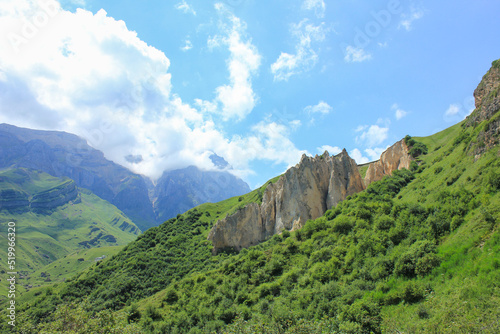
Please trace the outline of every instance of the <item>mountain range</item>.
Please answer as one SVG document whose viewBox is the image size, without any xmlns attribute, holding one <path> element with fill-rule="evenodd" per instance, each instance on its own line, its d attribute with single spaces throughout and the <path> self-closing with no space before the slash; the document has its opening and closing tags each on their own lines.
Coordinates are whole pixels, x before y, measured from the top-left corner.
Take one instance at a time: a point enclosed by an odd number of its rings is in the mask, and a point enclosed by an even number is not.
<svg viewBox="0 0 500 334">
<path fill-rule="evenodd" d="M 33 288 L 19 297 L 18 319 L 22 332 L 169 333 L 498 333 L 500 329 L 500 229 L 500 60 L 496 60 L 475 91 L 476 108 L 464 121 L 428 137 L 405 137 L 386 150 L 377 161 L 359 167 L 345 151 L 332 157 L 328 152 L 314 157 L 303 156 L 299 163 L 254 191 L 218 202 L 202 204 L 146 231 L 109 258 L 98 262 L 62 283 L 48 287 Z M 61 187 L 73 198 L 71 183 L 64 179 Z M 27 203 L 38 197 L 30 195 Z"/>
<path fill-rule="evenodd" d="M 98 196 L 114 205 L 126 214 L 143 231 L 200 204 L 207 202 L 216 202 L 231 197 L 241 195 L 251 190 L 247 184 L 227 171 L 228 165 L 226 161 L 214 153 L 211 157 L 216 169 L 212 171 L 203 171 L 193 166 L 178 170 L 164 172 L 163 176 L 154 185 L 151 180 L 135 173 L 105 158 L 102 152 L 90 147 L 85 140 L 75 135 L 63 132 L 33 130 L 0 123 L 0 168 L 22 167 L 44 172 L 55 177 L 67 177 L 73 180 L 78 187 L 89 189 Z"/>
</svg>

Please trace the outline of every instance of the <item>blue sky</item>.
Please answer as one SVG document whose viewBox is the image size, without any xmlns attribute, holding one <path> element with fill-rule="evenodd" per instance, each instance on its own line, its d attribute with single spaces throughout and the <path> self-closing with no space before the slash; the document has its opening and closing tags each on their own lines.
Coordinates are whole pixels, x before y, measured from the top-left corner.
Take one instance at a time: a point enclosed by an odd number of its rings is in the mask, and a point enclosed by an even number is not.
<svg viewBox="0 0 500 334">
<path fill-rule="evenodd" d="M 99 1 L 95 0 L 1 0 L 0 8 L 0 122 L 40 129 L 69 131 L 86 138 L 89 144 L 103 151 L 106 157 L 137 172 L 156 178 L 165 170 L 195 165 L 207 169 L 213 168 L 209 155 L 214 152 L 224 157 L 253 189 L 296 164 L 303 153 L 315 155 L 327 149 L 334 155 L 344 147 L 358 163 L 376 159 L 385 148 L 408 134 L 415 136 L 429 135 L 450 126 L 463 119 L 473 108 L 473 91 L 494 60 L 499 58 L 500 3 L 494 0 L 462 1 L 348 1 L 304 0 L 288 1 L 224 0 L 218 1 L 196 0 Z"/>
</svg>

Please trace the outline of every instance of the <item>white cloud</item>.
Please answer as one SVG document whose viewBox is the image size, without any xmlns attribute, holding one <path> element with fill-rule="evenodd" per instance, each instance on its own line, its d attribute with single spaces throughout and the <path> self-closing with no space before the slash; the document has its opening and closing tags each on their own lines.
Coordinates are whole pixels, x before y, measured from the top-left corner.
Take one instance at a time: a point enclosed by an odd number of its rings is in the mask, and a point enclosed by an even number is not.
<svg viewBox="0 0 500 334">
<path fill-rule="evenodd" d="M 250 39 L 245 37 L 246 31 L 246 24 L 227 10 L 223 4 L 217 3 L 215 7 L 223 17 L 223 21 L 220 22 L 220 28 L 223 34 L 214 36 L 208 39 L 207 44 L 210 48 L 226 46 L 230 52 L 230 56 L 227 62 L 230 84 L 220 86 L 216 88 L 216 97 L 213 103 L 221 105 L 221 110 L 217 110 L 225 121 L 233 119 L 240 120 L 244 119 L 254 108 L 258 99 L 252 88 L 252 77 L 257 71 L 261 63 L 261 56 L 256 47 L 252 44 Z"/>
<path fill-rule="evenodd" d="M 320 101 L 317 105 L 311 106 L 313 105 L 305 107 L 304 111 L 310 114 L 318 113 L 323 114 L 327 114 L 333 111 L 333 108 L 325 102 L 324 101 Z"/>
<path fill-rule="evenodd" d="M 371 161 L 378 160 L 383 152 L 388 148 L 370 148 L 364 150 L 365 152 L 368 156 L 370 160 Z"/>
<path fill-rule="evenodd" d="M 255 96 L 251 90 L 251 75 L 260 65 L 260 56 L 250 42 L 243 38 L 244 26 L 236 17 L 230 16 L 231 25 L 222 40 L 229 49 L 231 55 L 228 61 L 231 84 L 220 89 L 215 101 L 196 100 L 193 106 L 185 103 L 173 92 L 169 70 L 170 62 L 163 52 L 148 45 L 139 38 L 135 32 L 128 30 L 124 22 L 110 18 L 104 10 L 94 13 L 81 9 L 71 12 L 62 10 L 56 2 L 52 8 L 54 12 L 46 26 L 14 48 L 7 36 L 11 34 L 22 34 L 22 25 L 42 10 L 31 0 L 5 0 L 0 3 L 0 31 L 7 32 L 0 37 L 0 122 L 38 129 L 62 130 L 82 136 L 92 146 L 103 151 L 106 157 L 135 171 L 154 178 L 159 177 L 163 171 L 195 165 L 201 168 L 214 168 L 209 156 L 213 151 L 224 157 L 235 169 L 234 173 L 243 176 L 253 173 L 249 167 L 252 160 L 263 159 L 293 166 L 305 151 L 298 150 L 290 140 L 290 132 L 300 126 L 300 122 L 293 121 L 285 125 L 262 121 L 254 126 L 246 137 L 236 136 L 228 138 L 209 116 L 218 110 L 220 103 L 229 116 L 240 117 L 249 112 L 255 104 Z"/>
<path fill-rule="evenodd" d="M 406 116 L 408 113 L 408 112 L 402 109 L 397 105 L 399 104 L 392 104 L 394 105 L 390 108 L 395 111 L 395 116 L 397 120 L 399 120 Z"/>
<path fill-rule="evenodd" d="M 368 60 L 372 58 L 371 54 L 367 53 L 363 48 L 359 48 L 355 47 L 349 45 L 349 46 L 346 47 L 344 60 L 347 62 L 362 62 Z"/>
<path fill-rule="evenodd" d="M 330 155 L 336 155 L 342 152 L 342 149 L 336 146 L 324 145 L 322 146 L 317 148 L 317 152 L 320 154 L 322 154 L 326 151 L 328 151 Z"/>
<path fill-rule="evenodd" d="M 322 18 L 325 16 L 326 6 L 324 0 L 305 0 L 302 6 L 304 9 L 309 10 L 314 10 L 316 15 L 318 18 Z"/>
<path fill-rule="evenodd" d="M 363 145 L 369 148 L 372 148 L 379 145 L 387 139 L 388 135 L 389 127 L 382 127 L 378 125 L 373 125 L 369 126 L 360 126 L 354 131 L 362 133 L 356 137 L 355 140 L 358 145 Z"/>
<path fill-rule="evenodd" d="M 360 164 L 364 164 L 370 162 L 370 160 L 366 157 L 363 156 L 360 150 L 356 148 L 357 149 L 353 149 L 349 154 L 350 157 L 355 160 L 358 165 Z"/>
<path fill-rule="evenodd" d="M 446 109 L 445 116 L 455 116 L 460 113 L 461 109 L 460 105 L 456 104 L 451 104 L 447 110 Z"/>
<path fill-rule="evenodd" d="M 316 51 L 313 47 L 314 43 L 323 41 L 326 37 L 327 30 L 325 28 L 323 23 L 319 25 L 314 25 L 306 19 L 297 24 L 292 24 L 291 29 L 291 33 L 298 41 L 298 42 L 295 48 L 295 54 L 291 54 L 284 52 L 282 52 L 276 61 L 271 66 L 271 71 L 274 76 L 274 80 L 279 81 L 287 81 L 291 76 L 310 70 L 318 62 L 318 56 Z"/>
<path fill-rule="evenodd" d="M 196 11 L 184 0 L 181 1 L 181 2 L 175 5 L 175 8 L 178 10 L 182 11 L 182 12 L 187 14 L 189 13 L 193 15 L 196 15 Z"/>
<path fill-rule="evenodd" d="M 402 14 L 401 16 L 401 20 L 399 23 L 398 27 L 399 29 L 403 28 L 407 31 L 408 31 L 412 30 L 412 26 L 413 22 L 417 20 L 423 18 L 424 14 L 423 10 L 419 9 L 412 8 L 410 13 L 408 14 Z"/>
<path fill-rule="evenodd" d="M 185 44 L 182 48 L 181 46 L 181 50 L 185 52 L 188 51 L 193 48 L 193 45 L 191 41 L 187 39 L 185 42 Z"/>
</svg>

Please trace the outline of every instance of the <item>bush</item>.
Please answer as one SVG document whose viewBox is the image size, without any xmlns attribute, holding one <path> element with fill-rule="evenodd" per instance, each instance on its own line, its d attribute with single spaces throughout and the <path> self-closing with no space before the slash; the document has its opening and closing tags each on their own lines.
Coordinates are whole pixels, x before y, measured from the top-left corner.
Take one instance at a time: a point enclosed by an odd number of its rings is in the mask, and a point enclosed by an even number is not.
<svg viewBox="0 0 500 334">
<path fill-rule="evenodd" d="M 334 232 L 336 232 L 342 234 L 347 234 L 351 231 L 355 224 L 354 225 L 354 220 L 350 217 L 342 215 L 334 219 L 334 223 L 332 228 Z"/>
<path fill-rule="evenodd" d="M 412 278 L 418 275 L 422 276 L 430 272 L 433 268 L 439 264 L 439 260 L 435 254 L 436 252 L 436 246 L 427 240 L 421 240 L 416 242 L 404 253 L 395 261 L 394 274 L 402 276 Z"/>
<path fill-rule="evenodd" d="M 418 142 L 416 142 L 411 148 L 409 151 L 409 154 L 414 158 L 418 157 L 418 156 L 427 154 L 428 153 L 428 149 L 426 145 L 422 143 Z"/>
</svg>

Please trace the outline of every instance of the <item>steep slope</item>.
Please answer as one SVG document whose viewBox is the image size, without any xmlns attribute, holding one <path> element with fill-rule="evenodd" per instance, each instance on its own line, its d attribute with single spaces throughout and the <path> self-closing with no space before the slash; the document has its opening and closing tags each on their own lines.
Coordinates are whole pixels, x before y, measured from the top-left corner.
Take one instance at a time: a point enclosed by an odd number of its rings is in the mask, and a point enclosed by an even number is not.
<svg viewBox="0 0 500 334">
<path fill-rule="evenodd" d="M 327 332 L 358 333 L 406 332 L 411 333 L 498 333 L 500 329 L 500 284 L 500 172 L 499 147 L 495 144 L 476 155 L 476 149 L 485 147 L 479 139 L 487 124 L 499 115 L 498 108 L 490 118 L 471 126 L 466 121 L 429 137 L 415 139 L 428 150 L 410 170 L 396 171 L 346 199 L 317 219 L 306 222 L 302 229 L 287 231 L 236 255 L 224 252 L 210 258 L 211 244 L 205 240 L 211 225 L 221 218 L 252 203 L 261 205 L 266 187 L 236 199 L 202 206 L 147 232 L 114 258 L 83 273 L 68 284 L 22 301 L 24 310 L 20 315 L 29 328 L 33 322 L 43 322 L 37 326 L 51 332 L 64 331 L 71 322 L 71 306 L 55 308 L 67 301 L 86 302 L 77 306 L 78 313 L 99 319 L 109 319 L 109 313 L 95 313 L 96 309 L 123 309 L 115 313 L 118 326 L 135 322 L 143 332 L 202 333 L 206 332 L 319 333 Z"/>
<path fill-rule="evenodd" d="M 214 252 L 229 247 L 239 250 L 259 243 L 284 230 L 295 230 L 301 228 L 307 220 L 319 218 L 328 209 L 337 204 L 348 196 L 364 190 L 364 186 L 356 164 L 345 151 L 336 156 L 330 156 L 327 151 L 323 155 L 312 158 L 303 155 L 300 163 L 286 171 L 275 184 L 269 184 L 264 192 L 261 205 L 252 203 L 233 214 L 219 221 L 210 232 L 208 239 L 214 244 Z"/>
<path fill-rule="evenodd" d="M 78 249 L 82 249 L 113 245 L 123 245 L 132 241 L 140 234 L 140 230 L 134 223 L 115 207 L 86 190 L 77 188 L 74 181 L 67 178 L 57 178 L 42 172 L 24 168 L 14 168 L 0 171 L 0 226 L 6 232 L 8 222 L 15 222 L 17 245 L 16 252 L 17 264 L 16 268 L 21 274 L 22 285 L 27 286 L 31 284 L 28 278 L 33 272 L 54 261 Z M 0 239 L 0 246 L 7 250 L 7 240 L 5 234 Z M 3 261 L 0 265 L 1 269 L 6 271 L 7 262 Z"/>
<path fill-rule="evenodd" d="M 20 128 L 5 124 L 0 124 L 0 168 L 15 167 L 24 167 L 42 171 L 56 177 L 64 176 L 74 180 L 77 186 L 89 189 L 98 196 L 116 206 L 126 214 L 143 230 L 155 225 L 156 222 L 152 206 L 149 200 L 147 187 L 142 177 L 104 158 L 103 153 L 90 147 L 84 140 L 74 135 L 63 132 L 49 131 L 42 131 Z"/>
</svg>

